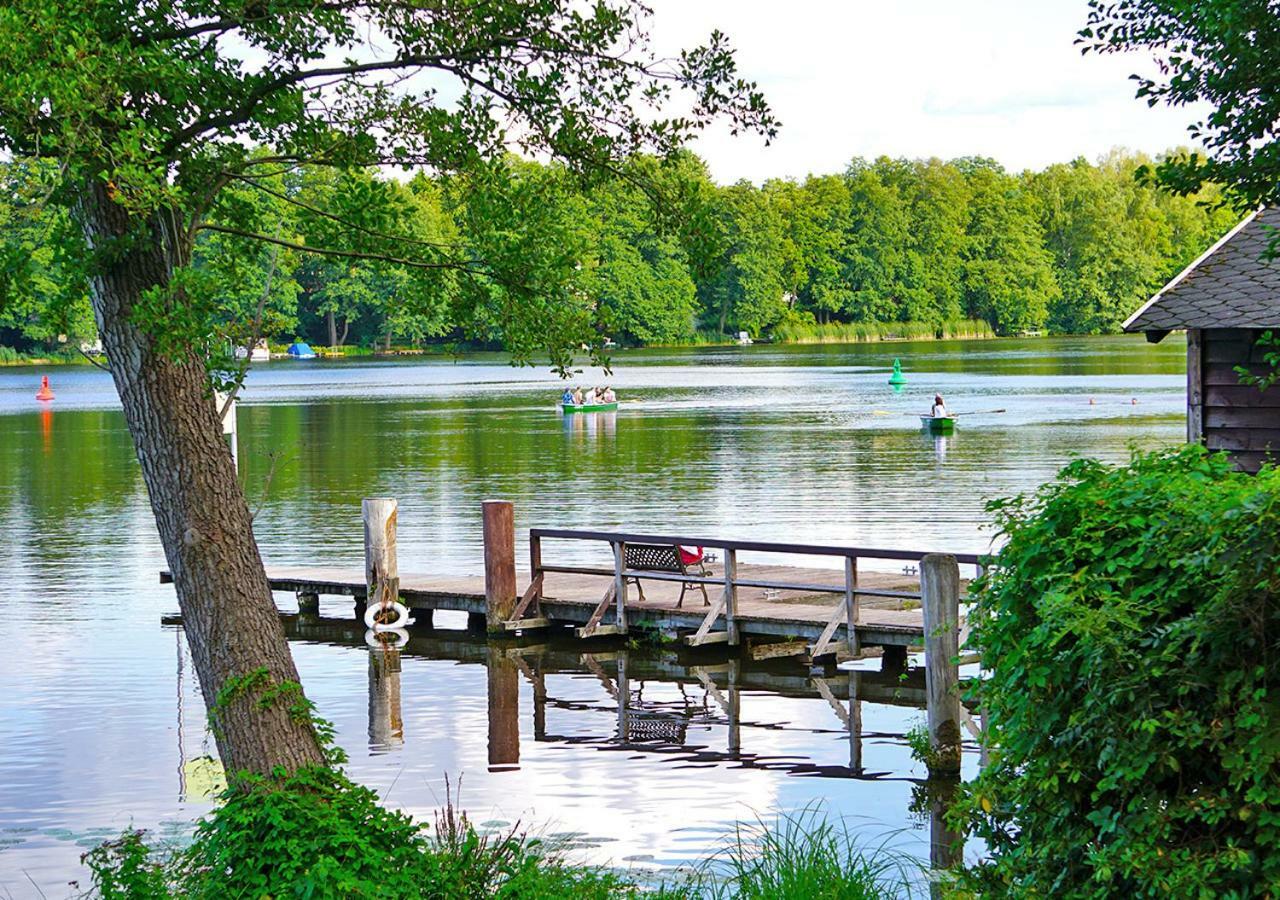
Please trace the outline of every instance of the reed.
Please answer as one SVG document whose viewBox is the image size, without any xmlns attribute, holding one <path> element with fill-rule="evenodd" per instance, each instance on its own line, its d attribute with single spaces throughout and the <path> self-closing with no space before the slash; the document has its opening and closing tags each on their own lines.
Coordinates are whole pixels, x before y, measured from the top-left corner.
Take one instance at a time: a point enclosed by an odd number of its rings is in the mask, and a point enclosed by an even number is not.
<svg viewBox="0 0 1280 900">
<path fill-rule="evenodd" d="M 902 340 L 964 339 L 982 339 L 995 337 L 994 331 L 984 319 L 961 319 L 938 324 L 919 322 L 880 322 L 828 323 L 796 322 L 780 324 L 773 329 L 773 340 L 782 343 L 807 344 L 831 344 Z"/>
</svg>

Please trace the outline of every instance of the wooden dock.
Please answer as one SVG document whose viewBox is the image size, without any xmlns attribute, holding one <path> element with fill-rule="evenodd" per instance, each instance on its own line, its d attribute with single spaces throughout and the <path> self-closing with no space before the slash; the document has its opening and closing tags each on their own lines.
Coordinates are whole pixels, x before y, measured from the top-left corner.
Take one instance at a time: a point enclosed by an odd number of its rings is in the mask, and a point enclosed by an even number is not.
<svg viewBox="0 0 1280 900">
<path fill-rule="evenodd" d="M 897 549 L 798 544 L 693 536 L 539 528 L 529 529 L 529 570 L 517 571 L 513 507 L 508 501 L 483 501 L 483 574 L 464 576 L 400 573 L 396 549 L 398 503 L 392 498 L 364 499 L 365 567 L 266 567 L 271 590 L 295 594 L 301 616 L 317 616 L 320 596 L 351 596 L 372 648 L 391 651 L 409 638 L 405 620 L 417 616 L 419 626 L 431 627 L 436 609 L 467 613 L 467 627 L 501 644 L 513 638 L 540 640 L 550 635 L 573 637 L 593 656 L 601 639 L 629 640 L 641 631 L 678 639 L 689 650 L 719 646 L 735 661 L 797 657 L 818 671 L 834 660 L 862 658 L 870 647 L 882 648 L 886 670 L 902 668 L 908 647 L 924 648 L 926 696 L 933 770 L 942 775 L 959 772 L 961 713 L 958 685 L 958 654 L 964 643 L 962 564 L 981 572 L 990 561 L 982 556 Z M 838 569 L 741 562 L 740 553 L 835 560 Z M 608 550 L 613 566 L 582 565 L 584 543 Z M 548 561 L 548 550 L 569 544 L 578 548 L 566 562 Z M 838 707 L 826 681 L 815 688 Z M 866 560 L 876 561 L 875 570 L 860 566 Z M 621 704 L 620 733 L 627 733 Z M 902 576 L 882 570 L 902 566 Z M 703 550 L 718 550 L 714 562 Z"/>
<path fill-rule="evenodd" d="M 780 566 L 742 565 L 737 568 L 739 583 L 757 581 L 827 585 L 832 593 L 745 587 L 738 588 L 737 622 L 744 634 L 816 642 L 840 605 L 838 591 L 843 591 L 844 575 L 841 571 Z M 683 608 L 678 608 L 679 582 L 643 579 L 644 601 L 640 601 L 633 585 L 626 601 L 626 620 L 631 627 L 697 632 L 708 611 L 699 592 L 686 593 Z M 485 576 L 437 576 L 400 572 L 400 600 L 414 611 L 454 610 L 478 616 L 486 615 Z M 544 577 L 541 604 L 542 617 L 557 625 L 585 626 L 611 583 L 612 575 L 548 572 Z M 872 597 L 864 600 L 857 632 L 863 646 L 921 646 L 923 639 L 923 617 L 917 600 L 906 597 Z M 333 596 L 366 597 L 364 572 L 356 568 L 267 566 L 271 589 L 303 596 Z M 918 580 L 886 573 L 865 572 L 860 575 L 860 588 L 907 595 L 918 590 Z M 522 593 L 532 579 L 526 570 L 516 575 Z M 723 566 L 711 565 L 712 577 L 722 576 Z M 834 638 L 845 640 L 842 625 Z"/>
</svg>

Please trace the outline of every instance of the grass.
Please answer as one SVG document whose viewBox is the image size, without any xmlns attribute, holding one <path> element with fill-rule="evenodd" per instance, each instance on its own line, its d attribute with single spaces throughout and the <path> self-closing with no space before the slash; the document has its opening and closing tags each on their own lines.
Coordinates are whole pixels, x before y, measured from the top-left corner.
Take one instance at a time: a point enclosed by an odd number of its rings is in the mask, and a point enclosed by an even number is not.
<svg viewBox="0 0 1280 900">
<path fill-rule="evenodd" d="M 967 339 L 996 337 L 988 322 L 978 319 L 963 319 L 936 325 L 931 323 L 913 322 L 807 323 L 803 322 L 780 324 L 773 329 L 773 337 L 777 342 L 801 344 L 824 344 L 855 343 L 894 340 Z"/>
<path fill-rule="evenodd" d="M 783 900 L 787 898 L 812 898 L 816 900 L 869 900 L 873 898 L 910 897 L 921 873 L 919 863 L 883 845 L 864 850 L 846 826 L 829 821 L 817 806 L 809 806 L 794 814 L 780 814 L 771 822 L 760 821 L 738 827 L 726 846 L 703 865 L 687 887 L 688 893 L 673 896 L 715 899 L 740 898 L 744 900 Z"/>
</svg>

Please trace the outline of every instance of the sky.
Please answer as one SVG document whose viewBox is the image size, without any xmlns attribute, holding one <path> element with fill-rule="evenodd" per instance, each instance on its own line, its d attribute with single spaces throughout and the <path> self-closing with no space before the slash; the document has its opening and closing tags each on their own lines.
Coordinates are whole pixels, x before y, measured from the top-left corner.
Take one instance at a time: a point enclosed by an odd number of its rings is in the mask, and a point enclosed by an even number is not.
<svg viewBox="0 0 1280 900">
<path fill-rule="evenodd" d="M 1082 55 L 1073 43 L 1088 14 L 1083 0 L 787 0 L 652 0 L 654 49 L 664 53 L 701 43 L 714 28 L 726 32 L 736 50 L 742 75 L 759 83 L 783 127 L 770 147 L 758 136 L 731 137 L 725 128 L 712 128 L 691 147 L 707 160 L 717 182 L 840 172 L 853 156 L 953 157 L 975 155 L 992 157 L 1014 171 L 1082 157 L 1095 160 L 1117 146 L 1154 153 L 1189 142 L 1186 131 L 1197 110 L 1150 107 L 1134 97 L 1133 71 L 1152 72 L 1150 57 Z"/>
</svg>

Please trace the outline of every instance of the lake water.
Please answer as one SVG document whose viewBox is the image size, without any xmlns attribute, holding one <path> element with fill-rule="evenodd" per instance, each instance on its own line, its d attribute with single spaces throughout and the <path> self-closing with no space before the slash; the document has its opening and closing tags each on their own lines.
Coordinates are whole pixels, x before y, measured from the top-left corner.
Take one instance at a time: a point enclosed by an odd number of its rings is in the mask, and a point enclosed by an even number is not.
<svg viewBox="0 0 1280 900">
<path fill-rule="evenodd" d="M 255 369 L 239 411 L 240 466 L 267 562 L 361 565 L 360 498 L 392 495 L 400 500 L 399 564 L 404 572 L 480 573 L 480 500 L 496 496 L 514 501 L 518 531 L 534 525 L 712 534 L 786 541 L 970 552 L 989 548 L 984 502 L 1034 488 L 1076 454 L 1121 461 L 1131 448 L 1174 444 L 1183 437 L 1184 345 L 1175 338 L 1151 347 L 1140 336 L 806 347 L 768 347 L 617 353 L 612 374 L 584 372 L 579 384 L 612 383 L 625 402 L 617 414 L 563 417 L 554 408 L 561 385 L 546 371 L 509 368 L 500 357 L 362 362 L 271 362 Z M 866 835 L 928 858 L 928 820 L 909 809 L 922 769 L 911 761 L 902 736 L 923 714 L 892 700 L 874 662 L 861 663 L 862 702 L 861 770 L 851 767 L 851 742 L 842 717 L 850 674 L 839 671 L 819 688 L 798 663 L 697 667 L 671 653 L 652 651 L 584 658 L 570 645 L 510 655 L 465 637 L 459 618 L 439 613 L 435 633 L 414 636 L 398 662 L 371 658 L 345 600 L 326 598 L 319 622 L 291 622 L 292 648 L 306 688 L 351 757 L 350 772 L 395 804 L 426 818 L 444 801 L 446 777 L 461 780 L 461 803 L 479 823 L 526 821 L 545 833 L 575 835 L 584 858 L 623 866 L 672 867 L 701 858 L 736 821 L 819 803 Z M 132 824 L 177 839 L 209 806 L 199 757 L 214 750 L 180 629 L 160 622 L 177 601 L 156 576 L 164 563 L 141 478 L 108 375 L 87 366 L 48 369 L 58 399 L 46 407 L 33 400 L 41 370 L 0 368 L 0 598 L 0 896 L 67 896 L 84 848 Z M 963 416 L 954 436 L 933 439 L 918 428 L 936 390 Z M 885 382 L 894 357 L 900 355 L 909 384 L 896 394 Z"/>
</svg>

